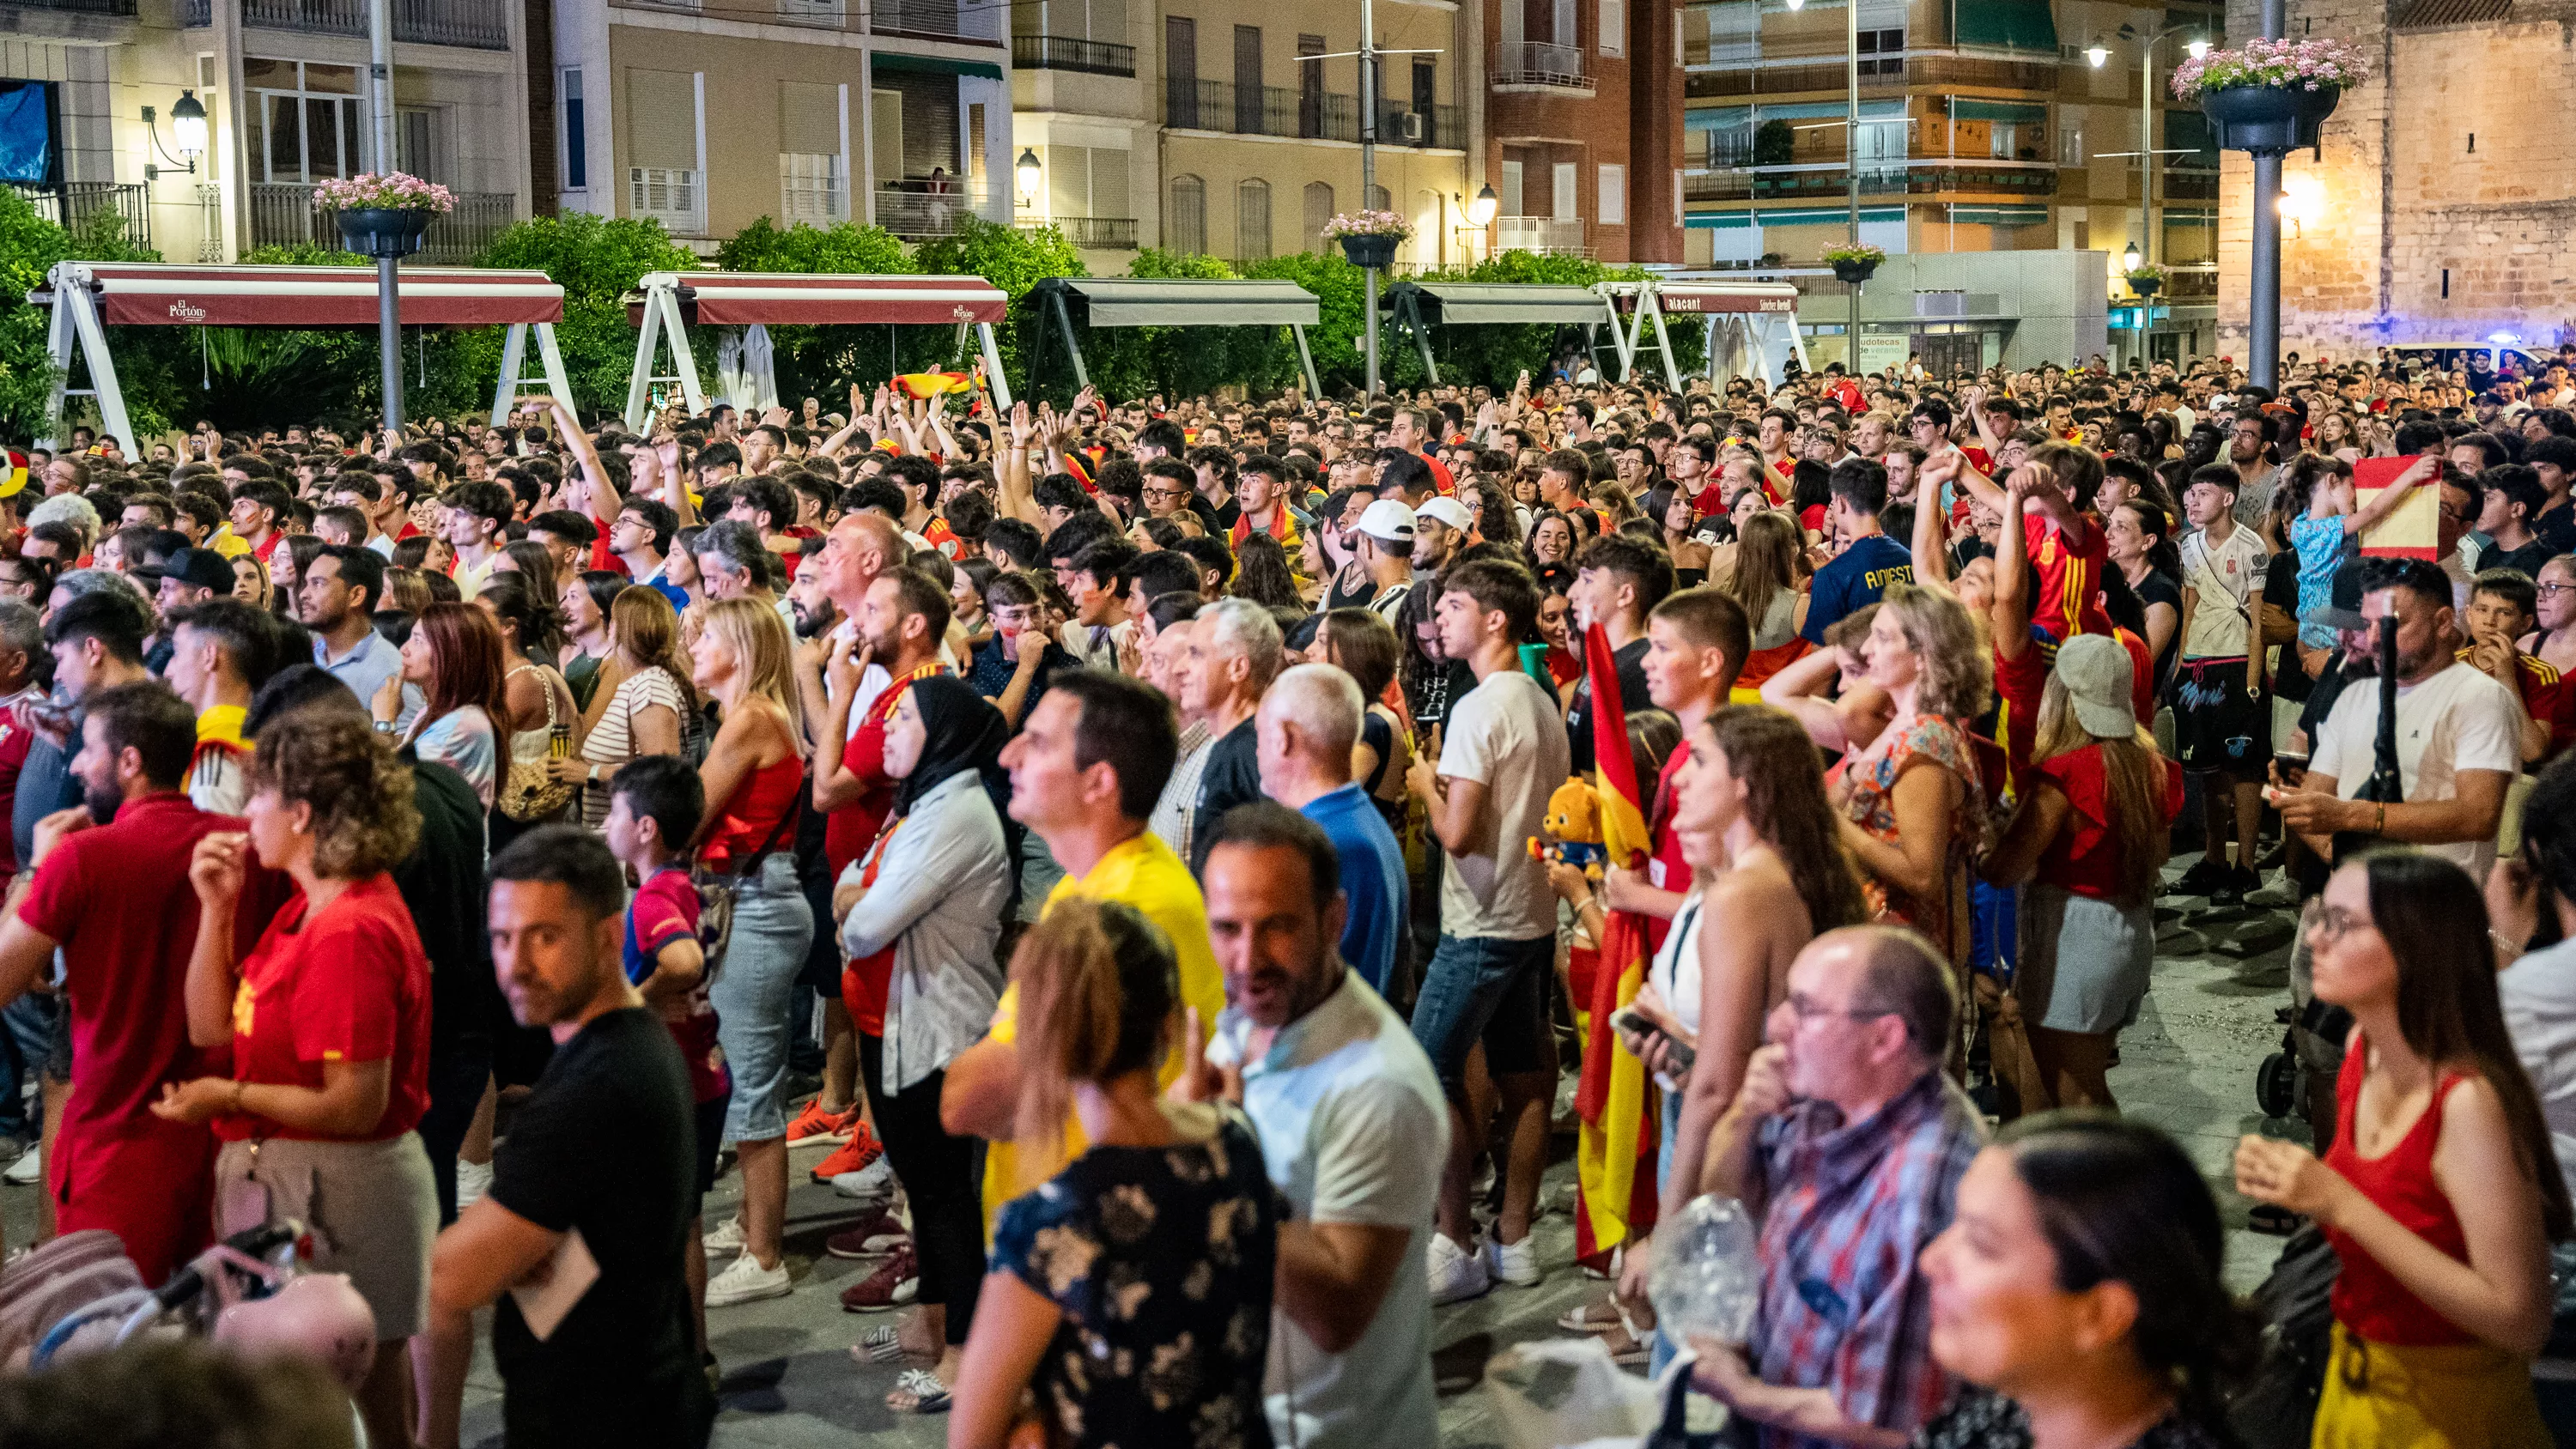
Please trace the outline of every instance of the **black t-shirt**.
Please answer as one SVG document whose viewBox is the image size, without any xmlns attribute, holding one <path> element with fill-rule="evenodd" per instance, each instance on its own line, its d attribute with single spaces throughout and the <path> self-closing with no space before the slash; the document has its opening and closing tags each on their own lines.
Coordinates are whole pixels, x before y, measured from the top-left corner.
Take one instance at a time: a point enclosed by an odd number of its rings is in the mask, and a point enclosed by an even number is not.
<svg viewBox="0 0 2576 1449">
<path fill-rule="evenodd" d="M 2542 513 L 2531 525 L 2539 542 L 2547 548 L 2552 556 L 2576 551 L 2576 503 L 2563 503 Z"/>
<path fill-rule="evenodd" d="M 1566 717 L 1572 768 L 1576 774 L 1590 774 L 1595 764 L 1590 681 L 1588 677 L 1576 682 L 1573 701 Z M 1642 663 L 1650 643 L 1643 635 L 1612 652 L 1624 711 L 1632 712 L 1651 707 L 1651 698 Z"/>
<path fill-rule="evenodd" d="M 2285 547 L 2267 559 L 2262 601 L 2279 613 L 2294 620 L 2299 612 L 2298 600 L 2300 563 L 2297 551 Z M 2283 645 L 2277 651 L 2278 666 L 2271 677 L 2272 690 L 2280 698 L 2296 702 L 2305 700 L 2313 686 L 2295 646 Z"/>
<path fill-rule="evenodd" d="M 694 1101 L 687 1070 L 669 1031 L 651 1011 L 637 1006 L 600 1015 L 558 1048 L 496 1151 L 490 1197 L 517 1215 L 554 1232 L 580 1231 L 600 1275 L 542 1344 L 531 1335 L 511 1294 L 498 1301 L 493 1331 L 494 1356 L 503 1378 L 505 1433 L 514 1449 L 535 1445 L 705 1445 L 714 1405 L 693 1349 L 692 1315 L 681 1259 L 695 1206 Z"/>
<path fill-rule="evenodd" d="M 1249 717 L 1214 742 L 1203 770 L 1193 816 L 1191 869 L 1194 875 L 1200 872 L 1211 847 L 1215 825 L 1228 809 L 1263 798 L 1259 769 L 1255 720 Z"/>
<path fill-rule="evenodd" d="M 2160 570 L 2150 569 L 2144 579 L 2132 588 L 2144 607 L 2162 603 L 2174 611 L 2174 626 L 2164 649 L 2153 662 L 2153 677 L 2157 695 L 2161 698 L 2170 683 L 2181 637 L 2181 591 L 2176 581 Z"/>
<path fill-rule="evenodd" d="M 471 785 L 454 769 L 407 751 L 421 826 L 415 850 L 389 873 L 415 922 L 431 971 L 430 1051 L 434 1057 L 452 1051 L 460 1041 L 490 1037 L 498 1026 L 502 1009 L 490 962 L 488 937 L 483 929 L 485 812 Z"/>
<path fill-rule="evenodd" d="M 2545 539 L 2537 537 L 2519 549 L 2507 550 L 2491 543 L 2479 553 L 2477 572 L 2500 568 L 2510 569 L 2534 577 L 2556 552 Z"/>
</svg>

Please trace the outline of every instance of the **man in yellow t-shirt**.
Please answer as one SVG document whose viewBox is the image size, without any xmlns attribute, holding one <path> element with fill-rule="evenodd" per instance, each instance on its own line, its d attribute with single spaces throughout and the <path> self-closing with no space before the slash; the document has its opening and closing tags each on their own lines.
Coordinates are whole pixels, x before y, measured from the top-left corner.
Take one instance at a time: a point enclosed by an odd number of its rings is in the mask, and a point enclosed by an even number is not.
<svg viewBox="0 0 2576 1449">
<path fill-rule="evenodd" d="M 1145 824 L 1177 757 L 1177 733 L 1169 702 L 1149 685 L 1108 671 L 1080 670 L 1057 675 L 1001 758 L 1013 777 L 1010 814 L 1043 840 L 1065 873 L 1046 905 L 1076 895 L 1128 904 L 1165 932 L 1175 946 L 1181 1001 L 1211 1025 L 1226 1003 L 1223 975 L 1212 952 L 1203 895 L 1185 865 Z M 984 1177 L 987 1225 L 1001 1204 L 1046 1180 L 1086 1146 L 1077 1124 L 1069 1122 L 1060 1156 L 1021 1162 L 1011 1141 L 1020 1075 L 1015 1047 L 1017 987 L 1013 982 L 1000 997 L 988 1037 L 950 1062 L 942 1097 L 942 1119 L 949 1132 L 983 1135 L 990 1141 Z M 1179 1037 L 1160 1075 L 1166 1083 L 1179 1072 Z"/>
</svg>

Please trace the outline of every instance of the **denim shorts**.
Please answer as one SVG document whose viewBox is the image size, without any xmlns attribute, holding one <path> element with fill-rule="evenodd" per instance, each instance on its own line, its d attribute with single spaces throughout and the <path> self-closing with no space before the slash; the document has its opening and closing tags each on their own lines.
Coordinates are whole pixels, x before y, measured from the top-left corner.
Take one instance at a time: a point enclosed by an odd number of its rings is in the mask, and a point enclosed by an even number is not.
<svg viewBox="0 0 2576 1449">
<path fill-rule="evenodd" d="M 1548 1064 L 1547 988 L 1553 977 L 1555 946 L 1553 935 L 1524 940 L 1451 936 L 1443 933 L 1426 968 L 1410 1024 L 1445 1087 L 1455 1093 L 1463 1084 L 1468 1055 L 1480 1040 L 1486 1047 L 1488 1072 L 1496 1077 L 1541 1070 Z"/>
<path fill-rule="evenodd" d="M 784 1137 L 788 1041 L 793 1028 L 794 996 L 814 927 L 814 917 L 800 886 L 792 854 L 775 851 L 738 894 L 723 966 L 708 994 L 718 1016 L 718 1040 L 733 1075 L 733 1092 L 724 1132 L 726 1141 L 762 1141 Z"/>
</svg>

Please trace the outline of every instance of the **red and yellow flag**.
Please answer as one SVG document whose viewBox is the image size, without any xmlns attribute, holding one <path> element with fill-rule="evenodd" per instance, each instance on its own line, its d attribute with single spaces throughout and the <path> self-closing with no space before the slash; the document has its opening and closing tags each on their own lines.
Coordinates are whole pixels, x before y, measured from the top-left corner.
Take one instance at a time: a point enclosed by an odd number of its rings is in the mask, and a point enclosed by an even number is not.
<svg viewBox="0 0 2576 1449">
<path fill-rule="evenodd" d="M 1578 1256 L 1590 1259 L 1651 1228 L 1657 1211 L 1652 1168 L 1660 1132 L 1650 1124 L 1651 1091 L 1640 1060 L 1621 1049 L 1609 1019 L 1631 1002 L 1645 980 L 1648 958 L 1645 919 L 1634 912 L 1608 912 L 1587 1012 L 1587 1036 L 1578 1093 Z M 1606 862 L 1630 869 L 1639 869 L 1649 852 L 1650 838 L 1629 740 L 1614 655 L 1604 629 L 1595 624 L 1586 634 L 1586 670 L 1592 691 L 1596 796 L 1600 803 Z M 1644 1191 L 1637 1191 L 1642 1164 Z"/>
</svg>

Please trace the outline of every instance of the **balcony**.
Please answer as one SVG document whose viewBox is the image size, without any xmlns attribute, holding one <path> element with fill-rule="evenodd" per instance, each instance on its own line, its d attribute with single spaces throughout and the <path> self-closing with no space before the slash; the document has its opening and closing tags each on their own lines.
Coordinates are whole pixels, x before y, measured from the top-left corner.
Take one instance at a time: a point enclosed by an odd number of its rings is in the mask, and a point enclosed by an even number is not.
<svg viewBox="0 0 2576 1449">
<path fill-rule="evenodd" d="M 1002 27 L 1008 16 L 1005 8 L 972 0 L 870 0 L 871 24 L 874 31 L 1000 44 L 1003 39 Z"/>
<path fill-rule="evenodd" d="M 399 42 L 504 50 L 509 46 L 506 5 L 499 0 L 392 0 L 394 38 Z M 244 26 L 362 37 L 368 33 L 367 0 L 240 0 Z M 186 25 L 194 27 L 211 25 L 211 0 L 186 0 Z M 132 0 L 124 0 L 127 13 L 132 13 Z M 91 3 L 116 3 L 112 0 L 87 0 Z"/>
<path fill-rule="evenodd" d="M 313 187 L 306 183 L 254 183 L 249 186 L 251 247 L 311 244 L 335 248 L 341 241 L 333 215 L 312 208 Z M 427 265 L 466 265 L 474 261 L 515 218 L 516 198 L 514 194 L 458 192 L 455 211 L 433 219 L 417 258 Z"/>
<path fill-rule="evenodd" d="M 1582 220 L 1526 216 L 1497 216 L 1495 222 L 1498 249 L 1584 256 L 1591 255 L 1585 239 L 1585 224 Z"/>
<path fill-rule="evenodd" d="M 145 186 L 138 184 L 90 183 L 63 183 L 51 185 L 12 183 L 12 189 L 32 206 L 39 216 L 77 234 L 93 234 L 107 227 L 117 227 L 125 240 L 140 246 L 150 245 L 149 209 Z"/>
<path fill-rule="evenodd" d="M 672 235 L 684 237 L 702 236 L 705 232 L 704 177 L 695 169 L 629 167 L 629 212 L 634 218 L 659 220 Z"/>
<path fill-rule="evenodd" d="M 1863 94 L 1898 92 L 1910 87 L 1965 86 L 2054 93 L 2059 85 L 2060 66 L 2054 59 L 2023 61 L 1916 48 L 1905 52 L 1862 57 L 1860 81 Z M 1685 49 L 1685 99 L 1736 98 L 1818 92 L 1843 93 L 1848 86 L 1847 57 L 1841 50 L 1807 56 L 1773 56 L 1751 63 L 1715 63 L 1708 45 Z"/>
<path fill-rule="evenodd" d="M 1013 36 L 1013 65 L 1015 69 L 1054 70 L 1120 77 L 1135 76 L 1135 55 L 1134 46 L 1058 36 L 1029 34 Z"/>
<path fill-rule="evenodd" d="M 1136 219 L 1130 218 L 1059 218 L 1054 222 L 1077 248 L 1101 250 L 1136 250 L 1139 244 Z"/>
<path fill-rule="evenodd" d="M 1361 141 L 1360 109 L 1354 97 L 1282 87 L 1242 88 L 1225 82 L 1170 79 L 1166 84 L 1164 124 L 1170 129 L 1353 142 Z M 1388 101 L 1380 106 L 1376 138 L 1379 145 L 1461 148 L 1465 142 L 1463 114 L 1458 106 L 1438 105 L 1423 113 Z"/>
<path fill-rule="evenodd" d="M 1587 96 L 1595 93 L 1595 82 L 1588 70 L 1586 52 L 1579 46 L 1523 41 L 1498 43 L 1491 83 L 1495 86 L 1533 86 L 1576 92 Z"/>
<path fill-rule="evenodd" d="M 2216 201 L 2219 195 L 2220 173 L 2216 167 L 2176 165 L 2167 165 L 2160 176 L 2158 201 Z"/>
<path fill-rule="evenodd" d="M 980 185 L 945 180 L 935 184 L 927 181 L 910 181 L 881 184 L 876 191 L 875 224 L 903 240 L 924 240 L 954 235 L 960 216 L 982 214 L 988 198 L 987 189 Z"/>
<path fill-rule="evenodd" d="M 137 14 L 136 0 L 12 0 L 13 4 L 23 8 L 45 11 L 107 17 L 132 18 Z"/>
</svg>

